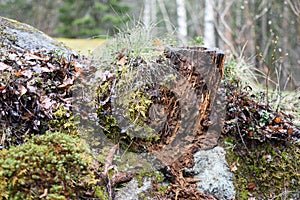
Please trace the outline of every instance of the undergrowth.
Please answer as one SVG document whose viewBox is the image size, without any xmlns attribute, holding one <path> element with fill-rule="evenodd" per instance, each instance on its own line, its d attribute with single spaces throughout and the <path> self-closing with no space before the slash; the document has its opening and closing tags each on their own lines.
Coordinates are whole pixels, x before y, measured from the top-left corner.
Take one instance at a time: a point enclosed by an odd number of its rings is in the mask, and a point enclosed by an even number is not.
<svg viewBox="0 0 300 200">
<path fill-rule="evenodd" d="M 297 127 L 299 120 L 299 95 L 298 91 L 280 91 L 279 83 L 273 82 L 274 88 L 270 87 L 266 93 L 265 85 L 260 83 L 261 78 L 268 78 L 268 76 L 254 67 L 250 65 L 242 58 L 234 59 L 229 57 L 225 70 L 225 77 L 224 81 L 228 100 L 227 111 L 227 117 L 225 123 L 225 134 L 222 139 L 223 143 L 227 150 L 226 158 L 230 169 L 234 174 L 234 182 L 236 190 L 236 198 L 244 200 L 253 199 L 296 199 L 300 198 L 299 190 L 300 188 L 300 154 L 299 131 Z"/>
</svg>

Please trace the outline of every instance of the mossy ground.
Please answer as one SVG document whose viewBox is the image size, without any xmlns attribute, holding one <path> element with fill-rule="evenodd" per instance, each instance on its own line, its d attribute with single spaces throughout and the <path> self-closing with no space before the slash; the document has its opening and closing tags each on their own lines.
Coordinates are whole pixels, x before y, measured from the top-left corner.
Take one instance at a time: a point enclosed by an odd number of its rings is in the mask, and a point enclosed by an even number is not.
<svg viewBox="0 0 300 200">
<path fill-rule="evenodd" d="M 300 180 L 300 143 L 291 144 L 287 144 L 283 142 L 275 141 L 266 141 L 262 143 L 257 141 L 246 141 L 247 148 L 239 140 L 231 136 L 224 139 L 223 143 L 227 149 L 226 159 L 231 170 L 234 174 L 234 183 L 236 190 L 236 198 L 241 200 L 251 198 L 249 197 L 254 197 L 258 199 L 278 199 L 299 198 Z"/>
</svg>

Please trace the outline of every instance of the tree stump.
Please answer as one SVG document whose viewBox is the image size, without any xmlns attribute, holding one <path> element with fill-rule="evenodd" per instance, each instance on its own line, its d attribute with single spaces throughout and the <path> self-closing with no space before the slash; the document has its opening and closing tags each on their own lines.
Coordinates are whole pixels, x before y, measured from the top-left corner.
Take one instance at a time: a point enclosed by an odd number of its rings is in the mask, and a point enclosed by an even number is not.
<svg viewBox="0 0 300 200">
<path fill-rule="evenodd" d="M 135 152 L 148 152 L 156 156 L 166 164 L 171 163 L 195 144 L 198 143 L 200 148 L 208 148 L 217 144 L 214 142 L 201 144 L 201 140 L 207 139 L 217 141 L 218 134 L 214 134 L 214 139 L 207 135 L 207 131 L 211 125 L 211 121 L 210 116 L 219 85 L 224 72 L 224 64 L 225 56 L 223 52 L 219 51 L 211 50 L 201 47 L 184 47 L 180 48 L 167 48 L 164 52 L 164 58 L 159 58 L 155 61 L 144 61 L 139 58 L 128 58 L 122 53 L 119 54 L 115 64 L 121 66 L 124 70 L 124 65 L 131 70 L 119 71 L 116 76 L 112 75 L 104 79 L 109 85 L 102 83 L 98 92 L 98 115 L 101 126 L 105 134 L 113 140 L 120 142 Z M 130 76 L 126 76 L 126 72 L 135 70 L 139 71 Z M 128 124 L 124 123 L 126 116 L 131 118 Z M 170 79 L 168 75 L 173 75 L 176 77 Z M 108 127 L 109 121 L 114 123 Z M 153 130 L 150 135 L 147 130 Z M 122 87 L 116 85 L 123 83 Z M 139 87 L 143 87 L 143 89 L 136 89 Z M 129 95 L 129 99 L 125 97 Z M 127 102 L 127 106 L 123 105 Z M 129 130 L 133 130 L 131 134 Z"/>
<path fill-rule="evenodd" d="M 199 148 L 211 148 L 217 145 L 217 142 L 221 129 L 208 131 L 211 126 L 217 126 L 220 124 L 213 124 L 212 119 L 210 118 L 214 103 L 220 83 L 224 73 L 224 68 L 225 54 L 220 51 L 210 50 L 203 47 L 185 47 L 183 48 L 170 48 L 165 51 L 165 55 L 175 67 L 175 68 L 182 77 L 178 80 L 172 92 L 176 93 L 179 108 L 173 107 L 180 116 L 173 118 L 172 111 L 169 114 L 167 122 L 169 130 L 166 129 L 162 132 L 171 132 L 169 139 L 162 138 L 163 144 L 157 145 L 162 149 L 155 148 L 154 154 L 167 165 L 171 163 L 196 145 Z M 174 124 L 174 119 L 179 119 L 173 129 L 170 125 Z M 217 119 L 214 123 L 220 123 Z"/>
</svg>

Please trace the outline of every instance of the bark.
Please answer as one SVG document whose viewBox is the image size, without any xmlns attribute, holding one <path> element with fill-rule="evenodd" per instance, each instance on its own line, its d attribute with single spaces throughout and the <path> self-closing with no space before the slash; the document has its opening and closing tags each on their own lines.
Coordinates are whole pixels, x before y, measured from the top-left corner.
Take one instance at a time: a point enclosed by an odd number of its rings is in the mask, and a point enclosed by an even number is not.
<svg viewBox="0 0 300 200">
<path fill-rule="evenodd" d="M 213 4 L 212 0 L 206 0 L 205 2 L 205 6 L 204 25 L 205 30 L 204 31 L 204 44 L 209 47 L 215 47 L 216 45 L 215 40 L 216 42 L 215 35 L 214 18 L 214 13 Z"/>
<path fill-rule="evenodd" d="M 150 27 L 152 23 L 156 23 L 156 0 L 144 0 L 144 5 L 143 20 L 145 27 L 148 28 Z"/>
<path fill-rule="evenodd" d="M 186 11 L 185 0 L 176 0 L 177 8 L 177 14 L 178 32 L 178 37 L 181 42 L 185 45 L 187 44 L 187 20 Z"/>
<path fill-rule="evenodd" d="M 176 94 L 173 99 L 179 105 L 168 103 L 165 105 L 174 105 L 174 108 L 168 107 L 169 113 L 166 129 L 162 131 L 169 134 L 163 136 L 162 140 L 164 144 L 160 144 L 153 149 L 157 150 L 157 147 L 163 147 L 156 155 L 156 151 L 152 152 L 165 164 L 170 164 L 193 146 L 192 141 L 199 141 L 197 144 L 199 148 L 205 149 L 214 147 L 217 143 L 221 129 L 219 116 L 223 116 L 220 112 L 216 117 L 211 117 L 215 99 L 216 99 L 217 91 L 224 73 L 224 65 L 225 57 L 224 53 L 215 51 L 201 47 L 188 47 L 186 48 L 172 48 L 165 52 L 166 57 L 170 59 L 171 63 L 175 66 L 181 76 L 181 78 L 177 80 L 174 87 L 171 92 Z M 177 117 L 173 116 L 176 112 Z M 173 100 L 172 96 L 169 100 Z M 212 137 L 211 140 L 207 138 Z"/>
</svg>

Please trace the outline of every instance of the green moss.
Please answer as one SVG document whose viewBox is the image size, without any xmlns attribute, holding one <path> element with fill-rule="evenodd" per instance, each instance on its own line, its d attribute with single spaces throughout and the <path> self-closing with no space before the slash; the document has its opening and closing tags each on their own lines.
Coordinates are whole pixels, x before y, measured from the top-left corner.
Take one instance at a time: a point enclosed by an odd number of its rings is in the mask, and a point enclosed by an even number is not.
<svg viewBox="0 0 300 200">
<path fill-rule="evenodd" d="M 146 178 L 150 178 L 157 182 L 157 183 L 161 183 L 164 179 L 163 175 L 158 171 L 151 171 L 147 170 L 144 168 L 140 170 L 137 177 L 138 183 L 138 187 L 142 187 L 143 183 L 143 180 Z"/>
<path fill-rule="evenodd" d="M 50 130 L 54 132 L 59 132 L 73 136 L 78 136 L 79 134 L 78 130 L 77 129 L 79 121 L 76 118 L 71 111 L 66 109 L 62 106 L 59 106 L 59 107 L 53 110 L 53 119 L 47 123 L 50 127 Z"/>
<path fill-rule="evenodd" d="M 236 195 L 236 199 L 247 199 L 252 196 L 265 199 L 271 197 L 275 199 L 281 199 L 281 195 L 287 195 L 288 197 L 292 197 L 299 191 L 300 185 L 300 145 L 299 143 L 287 146 L 282 142 L 267 141 L 263 143 L 251 141 L 250 149 L 248 146 L 248 150 L 243 146 L 235 142 L 233 145 L 234 138 L 226 138 L 223 143 L 228 147 L 226 157 L 229 165 L 234 173 L 235 177 L 234 182 L 237 194 Z"/>
<path fill-rule="evenodd" d="M 96 92 L 97 94 L 97 113 L 101 127 L 108 138 L 112 140 L 115 143 L 119 142 L 121 146 L 125 149 L 130 145 L 130 151 L 142 151 L 146 149 L 148 145 L 158 141 L 160 138 L 155 134 L 153 130 L 148 124 L 150 123 L 148 113 L 149 113 L 149 109 L 152 103 L 151 96 L 147 90 L 150 87 L 145 83 L 136 77 L 145 77 L 144 75 L 138 73 L 143 73 L 145 67 L 141 58 L 134 58 L 126 57 L 129 63 L 128 65 L 122 64 L 117 64 L 117 61 L 112 62 L 117 65 L 113 72 L 109 72 L 113 78 L 110 78 L 99 85 Z M 119 125 L 117 119 L 124 124 Z M 137 140 L 142 143 L 136 142 Z"/>
<path fill-rule="evenodd" d="M 94 176 L 89 167 L 92 163 L 93 159 L 86 146 L 78 137 L 77 139 L 62 133 L 56 132 L 57 133 L 48 134 L 34 137 L 26 143 L 21 146 L 13 147 L 8 150 L 3 149 L 0 153 L 0 199 L 9 199 L 13 197 L 16 199 L 36 199 L 47 192 L 47 197 L 51 199 L 77 199 L 89 189 L 92 189 L 93 185 L 89 184 L 94 181 Z"/>
<path fill-rule="evenodd" d="M 95 191 L 95 196 L 100 199 L 103 200 L 109 200 L 109 196 L 107 192 L 106 193 L 106 188 L 103 186 L 96 186 Z"/>
</svg>

